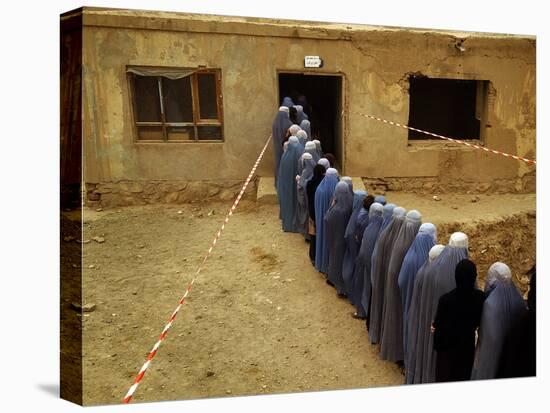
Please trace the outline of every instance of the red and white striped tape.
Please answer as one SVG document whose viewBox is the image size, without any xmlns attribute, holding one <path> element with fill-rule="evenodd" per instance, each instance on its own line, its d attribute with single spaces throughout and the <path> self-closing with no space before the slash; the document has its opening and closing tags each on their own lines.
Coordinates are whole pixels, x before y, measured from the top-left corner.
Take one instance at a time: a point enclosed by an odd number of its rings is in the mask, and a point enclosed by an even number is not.
<svg viewBox="0 0 550 413">
<path fill-rule="evenodd" d="M 139 371 L 132 385 L 129 389 L 123 400 L 124 403 L 129 403 L 146 372 L 153 358 L 156 354 L 162 342 L 166 337 L 178 313 L 185 301 L 192 287 L 199 275 L 204 265 L 221 235 L 230 218 L 233 214 L 254 174 L 269 144 L 271 135 L 267 140 L 242 187 L 233 204 L 226 216 L 221 227 L 215 236 L 210 247 L 196 271 L 195 275 L 187 287 L 183 295 L 180 299 L 177 306 L 168 321 L 154 346 L 148 354 L 145 362 Z"/>
<path fill-rule="evenodd" d="M 482 150 L 486 152 L 497 154 L 507 157 L 526 162 L 532 164 L 536 164 L 536 161 L 496 150 L 474 144 L 460 140 L 451 138 L 430 132 L 419 129 L 384 119 L 372 115 L 356 112 L 352 112 L 358 115 L 375 120 L 385 123 L 411 130 L 442 139 L 456 143 L 461 144 L 478 149 Z"/>
</svg>

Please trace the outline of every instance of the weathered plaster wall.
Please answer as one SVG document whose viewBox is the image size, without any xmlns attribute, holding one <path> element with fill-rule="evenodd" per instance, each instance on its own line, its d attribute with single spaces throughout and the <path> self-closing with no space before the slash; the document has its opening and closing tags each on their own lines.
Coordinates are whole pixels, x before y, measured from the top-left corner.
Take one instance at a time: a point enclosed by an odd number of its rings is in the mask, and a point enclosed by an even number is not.
<svg viewBox="0 0 550 413">
<path fill-rule="evenodd" d="M 278 106 L 277 70 L 303 70 L 303 56 L 320 55 L 324 61 L 323 73 L 341 73 L 344 77 L 344 173 L 351 176 L 436 178 L 441 182 L 459 180 L 467 182 L 488 182 L 497 179 L 510 181 L 511 190 L 521 190 L 534 184 L 534 168 L 515 161 L 463 147 L 437 142 L 407 144 L 407 131 L 363 118 L 357 112 L 371 113 L 403 123 L 408 121 L 408 73 L 419 73 L 433 77 L 490 80 L 494 91 L 489 103 L 485 142 L 487 146 L 531 158 L 535 158 L 535 43 L 533 39 L 513 36 L 348 26 L 233 18 L 219 18 L 154 12 L 99 11 L 91 9 L 84 15 L 83 86 L 83 107 L 85 147 L 85 180 L 89 183 L 128 181 L 202 181 L 239 180 L 246 176 L 270 131 L 272 119 Z M 225 143 L 175 144 L 139 144 L 134 142 L 130 103 L 125 69 L 126 65 L 144 65 L 221 68 Z M 271 147 L 259 169 L 259 175 L 272 175 Z M 460 37 L 466 50 L 462 53 L 454 46 Z"/>
</svg>

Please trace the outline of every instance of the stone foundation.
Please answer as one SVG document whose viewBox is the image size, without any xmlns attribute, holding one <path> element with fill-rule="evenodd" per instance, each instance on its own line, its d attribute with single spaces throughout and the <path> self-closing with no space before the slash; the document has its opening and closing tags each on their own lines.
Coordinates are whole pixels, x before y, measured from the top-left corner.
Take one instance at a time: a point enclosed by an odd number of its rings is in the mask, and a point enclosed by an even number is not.
<svg viewBox="0 0 550 413">
<path fill-rule="evenodd" d="M 536 192 L 536 177 L 534 173 L 515 179 L 496 179 L 490 182 L 471 182 L 458 179 L 454 180 L 443 180 L 438 177 L 425 177 L 403 178 L 404 177 L 388 178 L 364 177 L 363 180 L 365 187 L 369 193 L 381 194 L 387 191 L 394 191 L 413 192 L 419 194 L 463 193 L 492 193 L 496 194 L 509 193 L 532 193 Z"/>
<path fill-rule="evenodd" d="M 86 189 L 85 204 L 90 207 L 107 207 L 154 204 L 179 204 L 206 201 L 229 201 L 235 199 L 241 189 L 244 181 L 233 181 L 217 182 L 211 181 L 127 181 L 92 183 L 86 183 Z M 242 198 L 255 199 L 257 180 L 251 180 Z"/>
</svg>

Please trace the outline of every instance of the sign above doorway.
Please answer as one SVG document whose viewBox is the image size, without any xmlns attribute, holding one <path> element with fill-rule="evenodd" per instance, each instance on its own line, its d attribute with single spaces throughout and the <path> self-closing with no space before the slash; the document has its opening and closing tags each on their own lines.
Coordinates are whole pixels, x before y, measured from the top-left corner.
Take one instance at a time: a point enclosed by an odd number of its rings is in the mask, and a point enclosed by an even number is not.
<svg viewBox="0 0 550 413">
<path fill-rule="evenodd" d="M 307 68 L 319 68 L 323 66 L 323 62 L 321 58 L 318 56 L 305 56 L 304 59 L 304 67 Z"/>
</svg>

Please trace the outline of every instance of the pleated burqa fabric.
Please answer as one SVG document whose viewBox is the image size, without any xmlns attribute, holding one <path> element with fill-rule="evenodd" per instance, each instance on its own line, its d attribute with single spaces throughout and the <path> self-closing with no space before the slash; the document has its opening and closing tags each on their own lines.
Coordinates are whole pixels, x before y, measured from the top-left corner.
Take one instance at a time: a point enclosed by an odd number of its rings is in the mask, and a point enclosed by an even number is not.
<svg viewBox="0 0 550 413">
<path fill-rule="evenodd" d="M 369 338 L 371 343 L 375 344 L 379 343 L 382 332 L 382 323 L 384 299 L 385 295 L 384 291 L 386 274 L 388 270 L 390 260 L 394 242 L 402 226 L 405 222 L 405 218 L 406 210 L 401 207 L 394 208 L 391 220 L 386 228 L 382 230 L 372 255 L 371 274 L 371 295 L 369 321 L 370 321 L 369 332 Z"/>
<path fill-rule="evenodd" d="M 307 183 L 313 175 L 313 169 L 316 163 L 313 160 L 310 154 L 304 153 L 301 158 L 302 164 L 302 168 L 299 174 L 300 178 L 296 184 L 297 192 L 297 205 L 295 217 L 295 225 L 299 232 L 307 238 L 308 220 L 308 209 L 306 187 Z"/>
<path fill-rule="evenodd" d="M 485 291 L 488 295 L 483 305 L 478 339 L 472 371 L 471 380 L 496 379 L 501 354 L 505 337 L 515 323 L 525 316 L 527 309 L 523 299 L 512 281 L 512 276 L 509 266 L 500 262 L 492 264 L 488 271 Z"/>
<path fill-rule="evenodd" d="M 341 180 L 336 186 L 334 194 L 334 202 L 325 215 L 325 236 L 327 241 L 329 261 L 328 262 L 328 280 L 334 284 L 338 294 L 346 294 L 342 274 L 342 266 L 346 245 L 344 237 L 345 232 L 352 210 L 353 196 L 349 189 L 349 185 Z"/>
<path fill-rule="evenodd" d="M 436 363 L 435 351 L 433 348 L 433 335 L 431 331 L 431 325 L 435 316 L 440 297 L 444 294 L 456 288 L 455 273 L 456 265 L 463 259 L 468 258 L 467 244 L 468 240 L 466 235 L 462 233 L 452 233 L 449 244 L 444 249 L 425 275 L 422 292 L 420 311 L 418 337 L 416 351 L 416 368 L 420 369 L 419 374 L 421 383 L 435 383 L 435 367 Z"/>
<path fill-rule="evenodd" d="M 404 360 L 403 337 L 403 308 L 398 283 L 398 279 L 404 257 L 414 240 L 421 224 L 421 215 L 417 210 L 412 210 L 407 213 L 405 221 L 400 230 L 393 245 L 387 272 L 385 277 L 384 298 L 382 315 L 381 344 L 381 350 L 380 357 L 385 360 L 396 362 Z"/>
<path fill-rule="evenodd" d="M 346 228 L 344 236 L 346 244 L 346 249 L 343 262 L 342 271 L 342 275 L 346 291 L 350 299 L 349 293 L 351 293 L 353 272 L 354 272 L 355 261 L 360 243 L 355 238 L 357 218 L 363 206 L 363 201 L 368 194 L 364 191 L 355 191 L 353 202 L 353 207 L 351 215 Z"/>
<path fill-rule="evenodd" d="M 277 186 L 278 173 L 281 157 L 283 153 L 283 143 L 285 139 L 285 136 L 289 128 L 292 124 L 289 117 L 288 108 L 285 106 L 281 106 L 274 119 L 272 125 L 272 137 L 274 157 L 275 159 L 274 172 L 275 186 Z"/>
<path fill-rule="evenodd" d="M 405 373 L 406 377 L 405 382 L 408 384 L 421 383 L 421 368 L 417 366 L 417 346 L 419 335 L 419 329 L 421 302 L 422 297 L 423 285 L 426 274 L 429 272 L 434 260 L 438 257 L 445 247 L 442 243 L 432 246 L 428 254 L 428 259 L 419 269 L 414 280 L 413 290 L 409 309 L 406 320 L 407 338 L 407 343 L 405 347 Z"/>
<path fill-rule="evenodd" d="M 350 300 L 355 307 L 358 316 L 367 318 L 371 291 L 370 282 L 371 258 L 375 243 L 379 235 L 382 222 L 383 206 L 378 203 L 372 203 L 369 209 L 369 222 L 363 234 L 359 250 L 356 258 L 353 279 L 353 287 L 351 293 Z"/>
<path fill-rule="evenodd" d="M 423 223 L 420 227 L 416 236 L 412 244 L 404 258 L 403 263 L 398 278 L 398 283 L 403 311 L 403 350 L 406 357 L 407 351 L 407 340 L 408 330 L 406 321 L 408 317 L 408 313 L 413 293 L 413 289 L 416 276 L 419 270 L 428 259 L 428 255 L 430 250 L 435 244 L 437 240 L 436 231 L 436 227 L 430 223 Z"/>
<path fill-rule="evenodd" d="M 326 171 L 325 176 L 317 188 L 315 194 L 315 214 L 316 236 L 315 263 L 315 268 L 322 273 L 326 274 L 328 270 L 328 257 L 326 240 L 324 228 L 324 217 L 331 204 L 335 188 L 338 182 L 338 177 L 336 169 L 332 168 L 328 168 Z"/>
<path fill-rule="evenodd" d="M 298 173 L 298 160 L 301 156 L 303 151 L 300 145 L 295 137 L 290 137 L 287 149 L 282 156 L 279 171 L 277 186 L 277 190 L 280 208 L 280 216 L 282 220 L 282 226 L 284 231 L 289 232 L 298 232 L 294 219 L 296 212 L 297 205 L 296 176 Z"/>
</svg>

